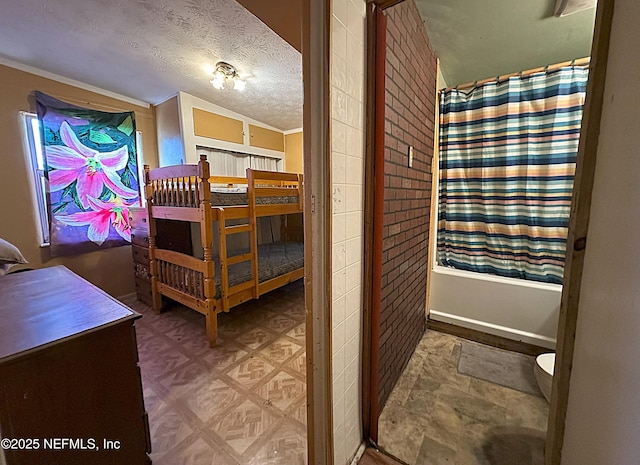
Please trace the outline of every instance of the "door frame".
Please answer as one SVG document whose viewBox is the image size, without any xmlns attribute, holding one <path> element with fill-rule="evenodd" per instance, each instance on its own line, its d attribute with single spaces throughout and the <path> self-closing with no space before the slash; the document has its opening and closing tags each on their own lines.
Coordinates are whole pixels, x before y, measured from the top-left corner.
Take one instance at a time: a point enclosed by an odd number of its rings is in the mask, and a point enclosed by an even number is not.
<svg viewBox="0 0 640 465">
<path fill-rule="evenodd" d="M 614 0 L 598 0 L 591 52 L 590 69 L 577 159 L 568 236 L 565 270 L 557 337 L 556 360 L 546 442 L 545 465 L 560 465 L 564 435 L 579 305 L 580 291 L 589 218 L 604 91 Z M 405 0 L 371 0 L 367 6 L 367 80 L 366 95 L 367 103 L 365 167 L 366 178 L 365 191 L 365 226 L 364 265 L 365 269 L 363 335 L 363 375 L 362 394 L 363 398 L 362 421 L 365 440 L 375 445 L 377 441 L 377 424 L 380 412 L 377 401 L 377 365 L 376 330 L 375 325 L 377 308 L 375 300 L 373 280 L 375 268 L 374 239 L 375 235 L 374 218 L 376 204 L 374 185 L 369 181 L 374 179 L 376 163 L 376 118 L 380 116 L 376 98 L 376 66 L 377 30 L 375 16 L 377 11 L 382 11 Z"/>
<path fill-rule="evenodd" d="M 324 465 L 333 463 L 332 385 L 331 376 L 331 218 L 330 199 L 331 191 L 329 87 L 330 83 L 329 66 L 330 14 L 331 0 L 302 0 L 302 54 L 304 97 L 303 109 L 304 233 L 306 334 L 307 412 L 307 456 L 309 465 Z"/>
<path fill-rule="evenodd" d="M 585 252 L 590 214 L 593 185 L 603 103 L 611 28 L 614 8 L 614 0 L 598 0 L 591 53 L 590 68 L 582 121 L 573 192 L 570 221 L 567 242 L 567 251 L 557 337 L 556 358 L 553 381 L 546 444 L 545 465 L 560 465 L 564 435 L 574 351 Z"/>
</svg>

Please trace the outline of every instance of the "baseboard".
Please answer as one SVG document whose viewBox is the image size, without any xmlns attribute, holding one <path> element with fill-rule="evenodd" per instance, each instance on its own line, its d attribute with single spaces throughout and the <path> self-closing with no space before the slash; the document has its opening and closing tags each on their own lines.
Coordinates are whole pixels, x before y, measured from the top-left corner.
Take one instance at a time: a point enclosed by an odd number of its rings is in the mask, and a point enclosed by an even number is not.
<svg viewBox="0 0 640 465">
<path fill-rule="evenodd" d="M 366 448 L 363 455 L 359 461 L 359 465 L 408 465 L 396 457 L 395 457 L 376 447 L 370 447 L 372 446 Z"/>
<path fill-rule="evenodd" d="M 359 447 L 355 455 L 351 461 L 350 460 L 350 465 L 357 465 L 365 451 L 366 447 L 365 443 L 363 441 Z"/>
<path fill-rule="evenodd" d="M 116 297 L 116 299 L 121 301 L 127 299 L 131 298 L 136 296 L 136 292 L 132 292 L 121 296 Z"/>
<path fill-rule="evenodd" d="M 549 352 L 550 348 L 522 341 L 518 341 L 501 336 L 461 326 L 446 322 L 435 320 L 429 316 L 427 320 L 427 328 L 433 330 L 449 334 L 469 340 L 485 344 L 494 347 L 506 350 L 522 353 L 527 355 L 536 356 L 540 354 Z"/>
</svg>

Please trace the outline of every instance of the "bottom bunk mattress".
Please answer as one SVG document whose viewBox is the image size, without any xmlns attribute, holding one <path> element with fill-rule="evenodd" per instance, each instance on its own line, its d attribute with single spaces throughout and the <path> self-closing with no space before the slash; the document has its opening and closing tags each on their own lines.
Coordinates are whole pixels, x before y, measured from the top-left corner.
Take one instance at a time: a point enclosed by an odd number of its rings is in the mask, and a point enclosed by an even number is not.
<svg viewBox="0 0 640 465">
<path fill-rule="evenodd" d="M 276 242 L 258 245 L 258 276 L 259 282 L 264 282 L 277 277 L 304 267 L 304 244 L 301 242 L 289 242 L 280 241 Z M 235 286 L 251 279 L 251 261 L 245 261 L 228 267 L 229 288 Z M 220 270 L 219 266 L 215 276 L 216 286 L 216 298 L 220 297 Z M 220 264 L 218 257 L 214 257 L 214 263 Z M 249 250 L 245 250 L 238 253 L 241 254 L 249 252 Z"/>
</svg>

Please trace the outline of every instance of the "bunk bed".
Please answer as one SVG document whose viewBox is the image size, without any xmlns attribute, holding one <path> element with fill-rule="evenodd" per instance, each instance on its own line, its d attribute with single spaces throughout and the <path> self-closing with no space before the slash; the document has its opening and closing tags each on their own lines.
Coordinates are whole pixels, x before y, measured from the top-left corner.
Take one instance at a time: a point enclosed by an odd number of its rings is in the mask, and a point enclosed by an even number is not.
<svg viewBox="0 0 640 465">
<path fill-rule="evenodd" d="M 151 170 L 145 165 L 146 194 L 149 226 L 149 253 L 153 310 L 160 313 L 163 295 L 203 314 L 206 319 L 206 333 L 212 348 L 217 340 L 217 314 L 285 285 L 304 276 L 304 257 L 301 228 L 288 227 L 284 220 L 280 241 L 258 245 L 257 236 L 257 219 L 261 217 L 298 214 L 303 212 L 303 175 L 247 169 L 247 178 L 210 176 L 210 166 L 204 154 L 197 165 L 176 165 Z M 157 247 L 157 228 L 156 221 L 160 219 L 199 223 L 203 258 Z M 227 249 L 227 237 L 248 232 L 250 247 L 230 255 Z M 217 251 L 212 245 L 217 234 Z"/>
</svg>

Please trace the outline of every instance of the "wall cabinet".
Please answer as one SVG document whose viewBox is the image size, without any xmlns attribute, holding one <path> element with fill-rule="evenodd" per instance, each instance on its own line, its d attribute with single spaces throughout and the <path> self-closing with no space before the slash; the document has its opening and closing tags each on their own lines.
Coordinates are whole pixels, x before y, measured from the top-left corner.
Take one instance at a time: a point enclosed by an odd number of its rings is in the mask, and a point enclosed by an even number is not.
<svg viewBox="0 0 640 465">
<path fill-rule="evenodd" d="M 157 127 L 159 162 L 160 166 L 180 164 L 194 164 L 200 161 L 195 148 L 200 147 L 225 150 L 280 159 L 284 159 L 284 133 L 241 114 L 233 112 L 186 93 L 180 93 L 155 107 Z"/>
</svg>

